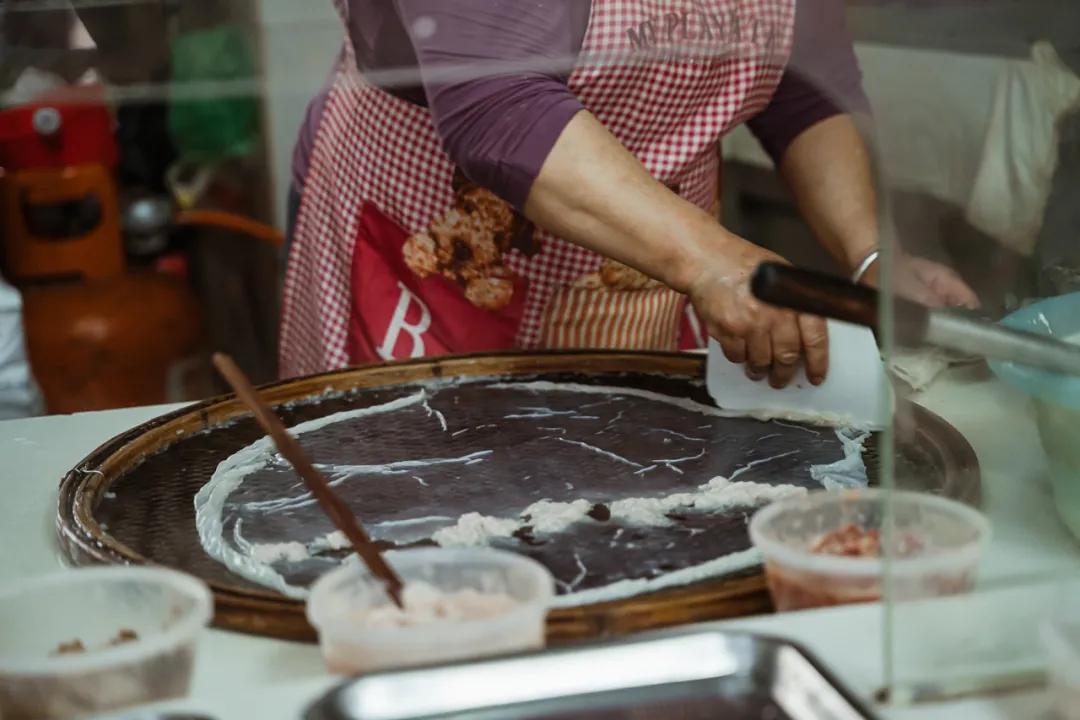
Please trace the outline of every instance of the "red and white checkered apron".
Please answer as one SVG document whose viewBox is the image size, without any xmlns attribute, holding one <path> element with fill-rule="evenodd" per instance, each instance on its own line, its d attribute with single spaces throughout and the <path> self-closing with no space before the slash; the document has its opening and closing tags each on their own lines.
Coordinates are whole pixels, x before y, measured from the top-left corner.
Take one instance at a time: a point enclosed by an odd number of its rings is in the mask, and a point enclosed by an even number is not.
<svg viewBox="0 0 1080 720">
<path fill-rule="evenodd" d="M 612 330 L 567 325 L 590 299 L 573 282 L 601 268 L 601 256 L 537 230 L 541 251 L 530 258 L 512 250 L 504 260 L 526 296 L 494 318 L 487 348 L 478 348 L 468 329 L 492 311 L 443 317 L 444 307 L 412 302 L 426 289 L 382 247 L 368 248 L 360 259 L 357 236 L 396 226 L 395 244 L 426 228 L 452 205 L 454 166 L 442 148 L 429 111 L 368 84 L 358 70 L 348 39 L 318 129 L 300 206 L 285 280 L 280 365 L 283 376 L 307 374 L 374 359 L 372 348 L 383 358 L 516 346 L 619 345 L 612 337 L 627 333 L 626 310 L 610 297 L 597 315 L 623 324 Z M 761 110 L 772 96 L 790 52 L 796 0 L 592 0 L 591 16 L 578 63 L 568 81 L 569 89 L 657 179 L 705 210 L 713 206 L 719 179 L 718 142 L 724 133 Z M 689 333 L 686 320 L 694 320 L 682 297 L 663 287 L 619 294 L 639 297 L 629 338 L 632 344 L 636 327 L 651 327 L 652 336 L 674 342 L 682 320 L 682 347 L 699 345 L 701 332 Z M 443 329 L 438 342 L 423 342 L 423 333 L 441 322 Z M 363 303 L 353 301 L 359 292 L 367 293 Z M 344 1 L 336 0 L 340 11 L 347 13 Z M 390 243 L 391 232 L 376 245 Z M 396 321 L 392 338 L 386 328 Z"/>
</svg>

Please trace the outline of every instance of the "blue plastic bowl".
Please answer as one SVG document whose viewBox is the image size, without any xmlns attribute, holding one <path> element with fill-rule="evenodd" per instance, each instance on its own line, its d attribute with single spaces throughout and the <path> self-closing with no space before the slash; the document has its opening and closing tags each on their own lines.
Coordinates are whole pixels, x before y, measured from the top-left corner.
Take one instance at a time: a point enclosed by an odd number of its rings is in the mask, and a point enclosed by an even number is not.
<svg viewBox="0 0 1080 720">
<path fill-rule="evenodd" d="M 1057 374 L 1007 362 L 990 362 L 990 367 L 1001 380 L 1033 397 L 1037 424 L 1042 444 L 1047 457 L 1056 504 L 1060 515 L 1073 534 L 1080 538 L 1080 434 L 1080 377 Z M 1066 340 L 1076 338 L 1075 342 L 1080 343 L 1080 293 L 1073 293 L 1033 303 L 1003 319 L 1004 325 Z"/>
</svg>

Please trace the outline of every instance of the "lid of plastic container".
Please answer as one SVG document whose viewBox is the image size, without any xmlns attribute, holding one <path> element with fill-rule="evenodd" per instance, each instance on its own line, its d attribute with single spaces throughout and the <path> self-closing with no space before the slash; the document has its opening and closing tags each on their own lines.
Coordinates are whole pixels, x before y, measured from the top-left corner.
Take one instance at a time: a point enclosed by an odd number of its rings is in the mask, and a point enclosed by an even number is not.
<svg viewBox="0 0 1080 720">
<path fill-rule="evenodd" d="M 1006 317 L 1002 322 L 1007 326 L 1057 338 L 1066 341 L 1076 338 L 1075 342 L 1080 343 L 1080 292 L 1051 298 L 1030 304 Z M 1007 383 L 1035 397 L 1052 404 L 1080 410 L 1080 378 L 1059 374 L 1009 362 L 990 361 L 989 365 L 995 374 Z"/>
</svg>

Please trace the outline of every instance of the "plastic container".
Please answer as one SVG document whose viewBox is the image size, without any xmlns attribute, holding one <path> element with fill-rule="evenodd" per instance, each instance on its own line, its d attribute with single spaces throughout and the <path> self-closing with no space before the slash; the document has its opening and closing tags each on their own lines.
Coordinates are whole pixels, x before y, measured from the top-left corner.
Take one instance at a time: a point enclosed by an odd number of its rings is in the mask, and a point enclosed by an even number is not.
<svg viewBox="0 0 1080 720">
<path fill-rule="evenodd" d="M 197 635 L 212 617 L 212 601 L 208 586 L 191 576 L 161 568 L 123 566 L 76 569 L 20 582 L 0 590 L 0 715 L 4 718 L 72 718 L 185 695 L 189 687 Z M 77 643 L 84 649 L 58 653 L 61 646 Z"/>
<path fill-rule="evenodd" d="M 389 604 L 381 582 L 374 578 L 359 561 L 352 561 L 320 578 L 313 586 L 307 605 L 307 616 L 319 633 L 320 645 L 328 667 L 334 672 L 350 674 L 500 654 L 544 647 L 546 613 L 554 594 L 554 580 L 546 568 L 531 559 L 508 552 L 486 549 L 423 548 L 385 553 L 386 561 L 399 573 L 405 583 L 423 581 L 442 591 L 474 590 L 487 593 L 506 593 L 518 602 L 511 609 L 481 620 L 453 621 L 444 620 L 404 627 L 365 627 L 358 624 L 357 617 L 368 609 Z"/>
<path fill-rule="evenodd" d="M 973 588 L 980 556 L 990 537 L 990 524 L 980 512 L 958 502 L 922 493 L 899 491 L 893 493 L 892 545 L 903 549 L 885 556 L 858 556 L 813 553 L 810 548 L 830 533 L 852 525 L 860 531 L 880 530 L 884 546 L 888 534 L 883 526 L 885 491 L 878 489 L 820 491 L 770 504 L 756 513 L 749 526 L 752 541 L 763 553 L 768 583 L 776 610 L 785 611 L 881 600 L 883 592 L 882 579 L 886 561 L 893 579 L 892 592 L 895 599 L 906 600 L 961 593 Z"/>
<path fill-rule="evenodd" d="M 1042 445 L 1047 456 L 1050 478 L 1057 511 L 1065 524 L 1076 537 L 1080 539 L 1080 444 L 1076 440 L 1075 428 L 1080 424 L 1080 378 L 1044 371 L 1027 366 L 993 361 L 989 363 L 993 371 L 1005 382 L 1032 396 L 1034 400 L 1035 417 Z M 1068 341 L 1080 341 L 1080 293 L 1072 293 L 1030 304 L 1005 318 L 1004 325 Z"/>
</svg>

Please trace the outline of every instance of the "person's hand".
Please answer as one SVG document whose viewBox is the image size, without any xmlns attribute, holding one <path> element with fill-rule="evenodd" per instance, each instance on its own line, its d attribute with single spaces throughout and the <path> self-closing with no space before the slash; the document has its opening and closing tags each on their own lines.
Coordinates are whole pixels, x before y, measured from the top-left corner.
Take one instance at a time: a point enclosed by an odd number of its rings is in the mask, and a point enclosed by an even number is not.
<svg viewBox="0 0 1080 720">
<path fill-rule="evenodd" d="M 752 296 L 748 281 L 761 262 L 784 262 L 779 256 L 748 243 L 742 243 L 735 251 L 704 263 L 688 290 L 691 302 L 705 323 L 709 332 L 720 344 L 726 357 L 734 363 L 746 363 L 747 376 L 758 381 L 768 376 L 771 386 L 778 388 L 786 386 L 793 378 L 801 361 L 805 362 L 807 377 L 815 385 L 824 382 L 828 369 L 828 335 L 824 319 L 777 308 L 761 303 Z"/>
<path fill-rule="evenodd" d="M 962 307 L 976 310 L 980 305 L 978 297 L 956 272 L 946 266 L 923 258 L 907 255 L 901 255 L 894 264 L 893 277 L 893 289 L 897 294 L 930 307 Z M 876 264 L 865 276 L 866 283 L 879 286 L 879 272 Z"/>
</svg>

